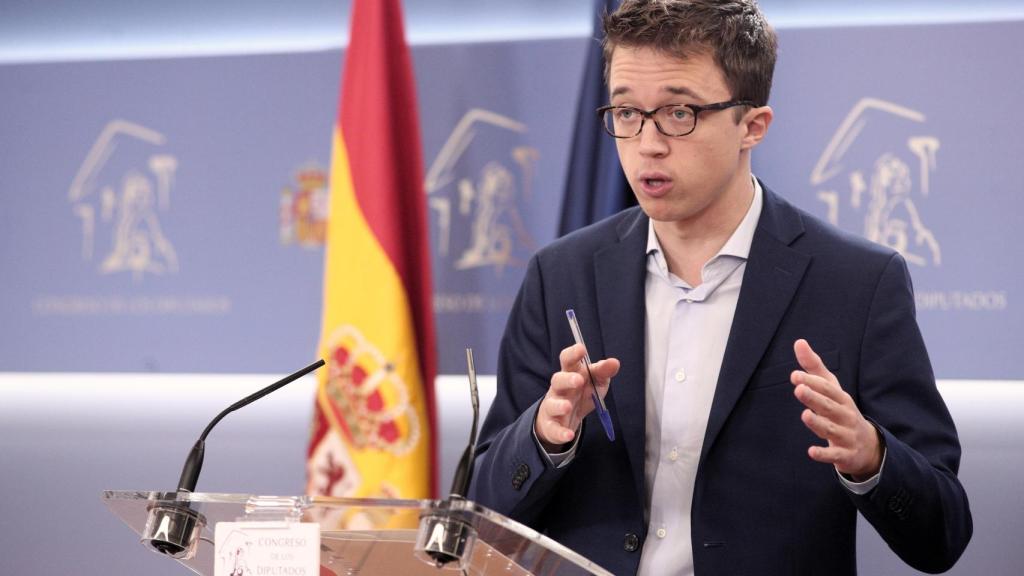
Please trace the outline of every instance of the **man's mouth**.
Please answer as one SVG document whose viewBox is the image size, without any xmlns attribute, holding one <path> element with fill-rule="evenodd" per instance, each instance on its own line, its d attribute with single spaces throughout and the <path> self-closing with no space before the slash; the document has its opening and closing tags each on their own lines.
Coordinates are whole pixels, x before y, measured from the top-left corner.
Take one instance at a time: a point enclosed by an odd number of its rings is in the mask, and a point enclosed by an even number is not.
<svg viewBox="0 0 1024 576">
<path fill-rule="evenodd" d="M 640 185 L 643 191 L 647 194 L 654 195 L 658 195 L 667 191 L 671 185 L 671 181 L 666 175 L 655 173 L 643 174 L 639 179 Z"/>
</svg>

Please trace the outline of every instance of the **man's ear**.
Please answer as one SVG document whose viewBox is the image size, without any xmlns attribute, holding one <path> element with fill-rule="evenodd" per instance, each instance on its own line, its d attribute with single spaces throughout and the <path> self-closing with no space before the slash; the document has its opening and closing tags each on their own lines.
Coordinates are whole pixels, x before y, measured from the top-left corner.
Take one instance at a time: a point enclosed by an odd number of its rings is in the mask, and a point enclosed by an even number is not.
<svg viewBox="0 0 1024 576">
<path fill-rule="evenodd" d="M 765 137 L 773 118 L 773 110 L 768 105 L 759 107 L 752 108 L 745 113 L 741 121 L 745 126 L 746 130 L 741 145 L 741 149 L 751 149 L 761 142 Z"/>
</svg>

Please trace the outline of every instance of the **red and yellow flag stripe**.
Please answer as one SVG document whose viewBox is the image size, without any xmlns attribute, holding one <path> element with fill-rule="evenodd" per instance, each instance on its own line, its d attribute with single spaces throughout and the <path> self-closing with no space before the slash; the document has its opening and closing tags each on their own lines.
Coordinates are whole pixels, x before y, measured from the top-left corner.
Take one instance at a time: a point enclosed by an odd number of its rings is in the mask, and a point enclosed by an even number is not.
<svg viewBox="0 0 1024 576">
<path fill-rule="evenodd" d="M 399 0 L 354 0 L 338 121 L 333 133 L 329 215 L 326 247 L 320 355 L 327 360 L 328 368 L 321 371 L 316 404 L 316 419 L 309 449 L 308 492 L 321 495 L 357 497 L 424 498 L 436 495 L 436 457 L 433 385 L 436 368 L 426 210 L 418 119 L 410 54 L 405 42 Z"/>
</svg>

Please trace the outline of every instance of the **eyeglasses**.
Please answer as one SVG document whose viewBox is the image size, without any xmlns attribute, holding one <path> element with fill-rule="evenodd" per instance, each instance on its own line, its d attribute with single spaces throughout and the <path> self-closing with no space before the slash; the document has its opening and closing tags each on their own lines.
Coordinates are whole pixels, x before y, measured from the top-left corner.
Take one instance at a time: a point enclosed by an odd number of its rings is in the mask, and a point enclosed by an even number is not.
<svg viewBox="0 0 1024 576">
<path fill-rule="evenodd" d="M 633 138 L 641 133 L 645 120 L 649 118 L 653 120 L 658 131 L 665 136 L 674 137 L 686 136 L 695 130 L 700 112 L 722 110 L 738 106 L 753 106 L 754 102 L 747 100 L 732 100 L 723 102 L 705 105 L 681 104 L 669 104 L 647 111 L 629 106 L 605 106 L 597 109 L 596 113 L 601 119 L 606 132 L 616 138 Z"/>
</svg>

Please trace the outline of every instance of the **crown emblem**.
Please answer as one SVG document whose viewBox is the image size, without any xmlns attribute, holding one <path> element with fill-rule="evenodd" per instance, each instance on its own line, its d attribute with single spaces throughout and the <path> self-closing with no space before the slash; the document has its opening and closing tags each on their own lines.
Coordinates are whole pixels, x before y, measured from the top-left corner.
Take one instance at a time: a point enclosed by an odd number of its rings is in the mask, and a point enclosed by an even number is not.
<svg viewBox="0 0 1024 576">
<path fill-rule="evenodd" d="M 279 235 L 282 244 L 296 244 L 306 247 L 322 246 L 325 244 L 329 206 L 328 176 L 325 170 L 315 165 L 308 165 L 296 171 L 294 184 L 283 189 L 280 195 L 279 220 Z"/>
<path fill-rule="evenodd" d="M 329 364 L 327 390 L 333 410 L 347 440 L 357 449 L 377 449 L 400 455 L 409 452 L 419 440 L 420 426 L 416 412 L 410 404 L 407 383 L 401 378 L 393 363 L 389 361 L 351 325 L 340 327 L 329 341 L 328 350 L 332 360 Z"/>
</svg>

